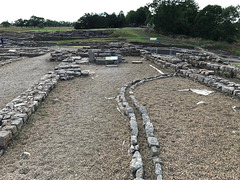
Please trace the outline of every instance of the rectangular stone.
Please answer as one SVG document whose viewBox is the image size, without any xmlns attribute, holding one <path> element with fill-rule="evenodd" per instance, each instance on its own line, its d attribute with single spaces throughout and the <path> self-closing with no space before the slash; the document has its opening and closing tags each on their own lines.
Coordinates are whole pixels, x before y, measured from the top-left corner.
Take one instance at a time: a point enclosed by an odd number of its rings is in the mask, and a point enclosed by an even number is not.
<svg viewBox="0 0 240 180">
<path fill-rule="evenodd" d="M 24 122 L 26 122 L 28 118 L 28 115 L 25 113 L 20 113 L 16 114 L 12 117 L 15 119 L 22 118 Z"/>
<path fill-rule="evenodd" d="M 12 136 L 12 135 L 11 131 L 6 131 L 2 130 L 4 131 L 0 131 L 0 147 L 5 147 L 10 140 L 11 140 Z"/>
<path fill-rule="evenodd" d="M 148 140 L 147 138 L 149 146 L 152 147 L 150 146 L 155 146 L 159 148 L 159 146 L 160 148 L 159 143 L 156 137 L 148 137 Z"/>
<path fill-rule="evenodd" d="M 7 131 L 11 131 L 13 135 L 17 133 L 17 127 L 14 125 L 6 125 L 8 126 L 4 126 L 2 129 L 2 130 Z"/>
<path fill-rule="evenodd" d="M 19 132 L 22 128 L 23 126 L 23 119 L 22 118 L 18 118 L 18 119 L 12 121 L 11 124 L 11 125 L 15 125 L 17 128 Z"/>
<path fill-rule="evenodd" d="M 151 146 L 151 151 L 152 157 L 155 157 L 159 155 L 158 148 L 155 146 Z"/>
</svg>

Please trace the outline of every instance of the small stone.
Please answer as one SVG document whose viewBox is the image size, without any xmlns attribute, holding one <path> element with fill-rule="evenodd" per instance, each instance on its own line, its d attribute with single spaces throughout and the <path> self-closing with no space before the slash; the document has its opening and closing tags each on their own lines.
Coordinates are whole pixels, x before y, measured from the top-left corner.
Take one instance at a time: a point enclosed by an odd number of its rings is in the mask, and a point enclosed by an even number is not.
<svg viewBox="0 0 240 180">
<path fill-rule="evenodd" d="M 145 126 L 145 129 L 147 137 L 154 137 L 154 128 L 152 123 L 148 122 L 147 122 Z"/>
<path fill-rule="evenodd" d="M 136 144 L 137 146 L 137 136 L 131 136 L 131 145 L 135 146 Z"/>
<path fill-rule="evenodd" d="M 54 98 L 56 99 L 52 99 L 53 104 L 54 104 L 60 101 L 58 100 L 60 99 Z"/>
<path fill-rule="evenodd" d="M 158 175 L 162 175 L 162 170 L 161 165 L 162 164 L 159 163 L 155 164 L 155 174 Z"/>
<path fill-rule="evenodd" d="M 1 132 L 0 130 L 0 145 L 1 147 L 5 147 L 10 140 L 11 140 L 12 136 L 12 135 L 11 131 L 6 131 L 2 130 Z"/>
<path fill-rule="evenodd" d="M 90 71 L 88 70 L 83 70 L 82 72 L 81 70 L 81 75 L 84 76 L 88 76 Z"/>
<path fill-rule="evenodd" d="M 149 146 L 155 146 L 159 148 L 159 146 L 160 148 L 159 143 L 156 137 L 148 137 L 148 142 Z"/>
<path fill-rule="evenodd" d="M 137 170 L 136 173 L 136 178 L 143 178 L 143 174 L 144 174 L 143 168 L 141 168 Z"/>
<path fill-rule="evenodd" d="M 21 158 L 25 159 L 29 159 L 31 154 L 28 152 L 24 152 L 21 154 Z"/>
<path fill-rule="evenodd" d="M 155 146 L 151 146 L 151 151 L 152 157 L 155 157 L 159 155 L 158 148 Z"/>
<path fill-rule="evenodd" d="M 140 153 L 137 151 L 136 151 L 133 156 L 131 161 L 131 165 L 130 166 L 133 174 L 139 169 L 143 167 L 142 159 Z"/>
<path fill-rule="evenodd" d="M 15 125 L 17 128 L 19 132 L 21 130 L 23 125 L 23 121 L 22 118 L 18 118 L 18 119 L 12 121 L 11 124 L 11 125 Z"/>
</svg>

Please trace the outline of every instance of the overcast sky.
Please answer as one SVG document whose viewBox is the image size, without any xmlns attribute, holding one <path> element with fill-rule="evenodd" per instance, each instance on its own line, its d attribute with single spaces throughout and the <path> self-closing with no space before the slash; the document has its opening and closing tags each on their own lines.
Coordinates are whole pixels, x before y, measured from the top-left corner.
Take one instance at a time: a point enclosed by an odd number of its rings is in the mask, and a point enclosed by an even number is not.
<svg viewBox="0 0 240 180">
<path fill-rule="evenodd" d="M 136 10 L 140 7 L 152 2 L 152 0 L 91 0 L 1 0 L 0 7 L 1 7 L 0 12 L 0 23 L 7 20 L 10 22 L 14 21 L 20 18 L 25 19 L 29 19 L 33 15 L 47 19 L 55 20 L 60 21 L 69 21 L 73 22 L 80 18 L 85 13 L 99 13 L 106 12 L 109 14 L 115 12 L 117 15 L 122 9 L 125 15 L 131 10 Z M 240 4 L 239 0 L 195 0 L 199 5 L 202 10 L 205 6 L 209 4 L 214 5 L 216 4 L 225 7 L 232 5 L 236 6 L 236 5 Z"/>
</svg>

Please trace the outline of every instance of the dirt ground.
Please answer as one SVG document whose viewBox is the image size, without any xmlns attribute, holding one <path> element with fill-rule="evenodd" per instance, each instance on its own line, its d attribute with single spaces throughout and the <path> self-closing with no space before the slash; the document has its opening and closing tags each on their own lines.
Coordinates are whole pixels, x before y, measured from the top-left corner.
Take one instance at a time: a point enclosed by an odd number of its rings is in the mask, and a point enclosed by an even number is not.
<svg viewBox="0 0 240 180">
<path fill-rule="evenodd" d="M 182 92 L 178 90 L 193 88 L 198 89 L 205 89 L 212 90 L 204 86 L 190 80 L 178 77 L 174 77 L 145 83 L 137 88 L 134 93 L 137 100 L 142 104 L 146 106 L 148 113 L 155 128 L 155 135 L 158 139 L 160 143 L 160 158 L 163 162 L 163 179 L 174 179 L 178 180 L 193 179 L 217 179 L 240 180 L 240 123 L 239 119 L 240 111 L 234 112 L 232 108 L 234 106 L 240 107 L 240 103 L 238 99 L 233 99 L 218 92 L 205 96 L 196 94 L 192 92 Z M 199 101 L 203 101 L 206 103 L 197 105 Z"/>
<path fill-rule="evenodd" d="M 89 180 L 94 179 L 130 179 L 130 167 L 131 155 L 128 153 L 130 137 L 129 121 L 117 111 L 117 105 L 115 99 L 119 93 L 121 88 L 126 82 L 158 74 L 159 73 L 149 66 L 147 61 L 142 65 L 129 63 L 127 64 L 122 63 L 118 68 L 108 68 L 104 66 L 96 65 L 88 65 L 82 66 L 82 69 L 89 69 L 92 75 L 85 78 L 77 78 L 71 81 L 60 82 L 54 90 L 50 94 L 46 101 L 42 105 L 34 116 L 32 121 L 24 127 L 23 131 L 17 139 L 4 155 L 0 159 L 1 165 L 0 169 L 0 180 L 30 180 L 34 179 L 43 180 L 49 179 L 53 180 L 58 179 L 77 179 Z M 30 158 L 25 158 L 20 155 L 24 152 L 30 152 Z M 136 60 L 140 60 L 140 58 L 126 57 L 126 61 Z M 59 102 L 53 104 L 52 99 L 59 99 Z"/>
<path fill-rule="evenodd" d="M 35 83 L 44 75 L 48 72 L 54 70 L 54 68 L 58 63 L 49 62 L 50 54 L 51 53 L 48 53 L 42 56 L 31 58 L 23 58 L 22 60 L 15 62 L 11 63 L 0 68 L 0 109 L 2 109 L 5 105 L 23 92 L 30 87 Z"/>
<path fill-rule="evenodd" d="M 121 88 L 126 82 L 151 76 L 158 75 L 157 71 L 150 67 L 147 61 L 142 64 L 131 64 L 131 60 L 140 60 L 140 58 L 124 57 L 130 63 L 122 63 L 118 68 L 109 68 L 98 65 L 84 65 L 81 69 L 89 69 L 91 73 L 89 77 L 60 82 L 33 116 L 5 153 L 0 159 L 0 180 L 57 180 L 62 179 L 71 180 L 114 179 L 127 180 L 131 179 L 130 168 L 131 155 L 128 153 L 130 137 L 129 121 L 117 111 L 117 105 L 115 99 Z M 189 92 L 182 92 L 177 90 L 192 88 L 201 89 L 210 89 L 193 81 L 177 77 L 148 82 L 138 87 L 134 92 L 136 99 L 147 108 L 148 113 L 155 128 L 155 135 L 160 143 L 160 158 L 163 163 L 163 178 L 180 180 L 191 179 L 240 179 L 240 123 L 239 119 L 240 111 L 234 112 L 232 106 L 240 107 L 240 101 L 216 92 L 208 96 L 204 96 Z M 26 88 L 48 70 L 52 70 L 56 65 L 46 61 L 44 70 L 38 70 L 40 64 L 36 63 L 36 67 L 27 68 L 23 60 L 6 66 L 0 72 L 0 81 L 6 83 L 0 89 L 1 104 L 9 102 Z M 11 78 L 10 85 L 7 84 L 8 80 L 6 74 Z M 29 152 L 29 156 L 21 156 L 25 152 Z M 15 85 L 19 86 L 20 90 L 14 90 Z M 53 103 L 52 99 L 58 99 L 58 103 Z M 206 103 L 197 105 L 201 100 Z M 15 75 L 20 76 L 24 72 L 21 78 Z M 25 71 L 21 69 L 26 67 Z"/>
</svg>

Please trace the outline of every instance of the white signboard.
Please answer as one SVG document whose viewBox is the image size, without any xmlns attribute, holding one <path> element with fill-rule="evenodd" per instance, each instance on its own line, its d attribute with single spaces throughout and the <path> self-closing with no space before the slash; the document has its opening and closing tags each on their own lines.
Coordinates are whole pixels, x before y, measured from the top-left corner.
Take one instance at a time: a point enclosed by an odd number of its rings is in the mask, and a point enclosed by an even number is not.
<svg viewBox="0 0 240 180">
<path fill-rule="evenodd" d="M 150 40 L 152 41 L 156 41 L 158 39 L 154 37 L 151 37 Z"/>
</svg>

